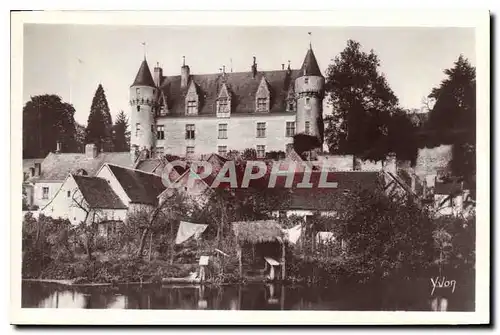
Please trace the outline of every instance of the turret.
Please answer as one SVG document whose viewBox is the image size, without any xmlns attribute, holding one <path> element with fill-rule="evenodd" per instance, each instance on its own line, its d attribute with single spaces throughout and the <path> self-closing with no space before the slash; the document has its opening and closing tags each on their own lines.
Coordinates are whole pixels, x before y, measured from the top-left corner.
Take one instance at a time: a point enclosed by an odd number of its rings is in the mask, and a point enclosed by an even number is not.
<svg viewBox="0 0 500 335">
<path fill-rule="evenodd" d="M 322 75 L 315 56 L 311 47 L 310 47 L 306 55 L 298 77 L 295 81 L 295 91 L 297 104 L 296 123 L 296 134 L 307 134 L 315 136 L 323 143 L 323 105 L 325 78 Z"/>
<path fill-rule="evenodd" d="M 137 152 L 141 152 L 145 149 L 150 153 L 155 144 L 155 119 L 154 110 L 155 106 L 156 86 L 151 73 L 146 59 L 144 59 L 140 67 L 133 83 L 130 87 L 130 102 L 131 110 L 130 114 L 131 132 L 131 154 L 134 161 Z"/>
</svg>

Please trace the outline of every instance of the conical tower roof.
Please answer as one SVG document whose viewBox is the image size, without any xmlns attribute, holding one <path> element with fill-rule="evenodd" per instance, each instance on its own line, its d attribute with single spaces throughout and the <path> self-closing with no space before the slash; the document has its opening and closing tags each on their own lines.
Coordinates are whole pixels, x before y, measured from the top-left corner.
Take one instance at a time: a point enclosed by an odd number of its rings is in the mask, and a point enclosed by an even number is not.
<svg viewBox="0 0 500 335">
<path fill-rule="evenodd" d="M 321 72 L 314 54 L 312 48 L 309 48 L 306 55 L 302 66 L 300 72 L 300 76 L 322 76 Z"/>
<path fill-rule="evenodd" d="M 147 62 L 145 58 L 140 67 L 133 83 L 131 86 L 146 86 L 155 87 L 155 84 L 152 76 Z"/>
</svg>

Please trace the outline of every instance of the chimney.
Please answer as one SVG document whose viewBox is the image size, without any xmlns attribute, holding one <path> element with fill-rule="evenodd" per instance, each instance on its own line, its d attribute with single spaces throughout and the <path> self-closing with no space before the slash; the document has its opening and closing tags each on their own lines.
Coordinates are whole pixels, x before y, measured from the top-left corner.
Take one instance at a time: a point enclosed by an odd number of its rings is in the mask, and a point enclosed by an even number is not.
<svg viewBox="0 0 500 335">
<path fill-rule="evenodd" d="M 86 158 L 96 158 L 98 154 L 98 150 L 95 144 L 87 144 L 85 147 L 85 152 Z"/>
<path fill-rule="evenodd" d="M 284 70 L 284 63 L 282 63 L 281 66 L 282 70 Z"/>
<path fill-rule="evenodd" d="M 225 65 L 223 65 L 222 70 L 222 74 L 224 77 L 226 73 L 225 69 Z"/>
<path fill-rule="evenodd" d="M 159 87 L 160 87 L 161 81 L 163 77 L 163 72 L 161 66 L 160 68 L 158 61 L 157 64 L 155 68 L 154 69 L 154 81 L 156 86 Z"/>
<path fill-rule="evenodd" d="M 388 172 L 396 176 L 397 172 L 396 161 L 396 154 L 394 153 L 389 153 L 386 158 L 383 168 L 385 172 Z"/>
<path fill-rule="evenodd" d="M 190 73 L 190 69 L 189 66 L 185 65 L 185 56 L 183 56 L 183 65 L 181 68 L 181 88 L 183 88 L 187 87 L 189 80 Z"/>
<path fill-rule="evenodd" d="M 58 141 L 56 143 L 56 153 L 60 153 L 61 151 L 61 143 L 62 142 Z"/>
<path fill-rule="evenodd" d="M 253 59 L 253 63 L 251 68 L 252 70 L 252 78 L 255 78 L 257 73 L 257 67 L 256 58 L 254 55 Z"/>
<path fill-rule="evenodd" d="M 38 177 L 39 176 L 41 175 L 41 163 L 35 163 L 34 174 L 34 175 Z"/>
</svg>

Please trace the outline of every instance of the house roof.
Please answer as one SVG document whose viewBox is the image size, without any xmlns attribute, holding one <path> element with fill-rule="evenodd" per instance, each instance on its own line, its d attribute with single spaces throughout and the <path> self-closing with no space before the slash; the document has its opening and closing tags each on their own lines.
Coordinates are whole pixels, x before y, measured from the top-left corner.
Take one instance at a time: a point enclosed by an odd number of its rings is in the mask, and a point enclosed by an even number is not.
<svg viewBox="0 0 500 335">
<path fill-rule="evenodd" d="M 109 185 L 108 181 L 102 178 L 77 175 L 72 175 L 72 176 L 84 198 L 91 208 L 112 209 L 125 209 L 127 208 Z"/>
<path fill-rule="evenodd" d="M 300 73 L 301 76 L 322 76 L 322 75 L 312 48 L 309 48 L 306 55 L 301 68 Z"/>
<path fill-rule="evenodd" d="M 319 187 L 320 172 L 312 172 L 311 179 L 312 188 L 301 188 L 295 187 L 291 189 L 289 201 L 284 201 L 282 205 L 282 209 L 310 210 L 323 210 L 334 211 L 341 210 L 350 199 L 349 195 L 353 192 L 359 190 L 374 190 L 380 187 L 381 178 L 378 172 L 347 171 L 343 172 L 329 172 L 327 178 L 327 182 L 337 182 L 337 188 L 325 188 Z"/>
<path fill-rule="evenodd" d="M 36 181 L 59 181 L 63 182 L 69 173 L 75 173 L 82 168 L 88 176 L 94 176 L 101 166 L 106 163 L 109 163 L 127 167 L 132 165 L 132 163 L 129 152 L 104 152 L 99 154 L 94 158 L 89 158 L 83 153 L 51 153 L 43 160 L 41 168 L 41 175 Z"/>
<path fill-rule="evenodd" d="M 139 162 L 136 169 L 144 172 L 151 173 L 155 174 L 159 176 L 162 176 L 167 163 L 164 159 L 154 158 L 152 159 L 146 159 Z M 186 161 L 186 168 L 178 165 L 174 165 L 172 169 L 175 173 L 179 176 L 185 173 L 189 166 L 189 162 Z"/>
<path fill-rule="evenodd" d="M 132 203 L 137 203 L 155 205 L 157 204 L 157 196 L 166 189 L 161 177 L 150 173 L 146 173 L 142 171 L 122 167 L 110 164 L 108 166 L 126 193 Z"/>
<path fill-rule="evenodd" d="M 283 232 L 280 226 L 276 220 L 260 220 L 258 221 L 243 221 L 233 222 L 232 225 L 233 231 L 235 235 L 240 242 L 245 242 L 254 244 L 268 242 L 273 242 L 283 237 Z"/>
<path fill-rule="evenodd" d="M 263 77 L 267 81 L 270 93 L 270 109 L 269 113 L 291 113 L 286 111 L 286 101 L 288 94 L 288 90 L 292 88 L 295 80 L 299 75 L 300 70 L 284 70 L 266 71 L 258 71 L 254 79 L 252 71 L 244 72 L 239 72 L 191 75 L 189 84 L 185 87 L 181 89 L 181 75 L 164 77 L 160 88 L 166 100 L 169 113 L 166 117 L 179 116 L 185 116 L 185 105 L 186 95 L 191 82 L 193 80 L 196 86 L 199 98 L 199 105 L 198 116 L 216 116 L 216 100 L 224 83 L 226 84 L 231 98 L 231 115 L 255 115 L 256 103 L 256 93 Z"/>
<path fill-rule="evenodd" d="M 461 192 L 463 188 L 462 183 L 457 181 L 445 182 L 436 181 L 434 189 L 434 194 L 447 195 L 455 195 Z"/>
<path fill-rule="evenodd" d="M 153 79 L 147 62 L 145 58 L 141 64 L 134 81 L 131 87 L 134 86 L 147 86 L 154 87 L 156 86 Z"/>
</svg>

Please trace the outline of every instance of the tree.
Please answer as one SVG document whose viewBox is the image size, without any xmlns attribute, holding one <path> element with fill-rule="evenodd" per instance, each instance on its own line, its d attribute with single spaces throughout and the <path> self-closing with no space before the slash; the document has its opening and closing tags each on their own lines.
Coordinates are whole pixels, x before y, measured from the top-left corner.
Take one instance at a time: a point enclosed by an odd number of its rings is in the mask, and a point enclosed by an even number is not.
<svg viewBox="0 0 500 335">
<path fill-rule="evenodd" d="M 126 115 L 123 111 L 120 111 L 115 122 L 113 126 L 113 147 L 114 151 L 121 152 L 130 151 L 130 132 L 128 129 L 129 124 L 128 123 L 128 119 Z"/>
<path fill-rule="evenodd" d="M 86 131 L 86 143 L 94 143 L 100 151 L 108 151 L 108 152 L 113 150 L 112 132 L 112 121 L 110 111 L 103 87 L 99 84 L 92 101 L 90 113 L 88 119 Z"/>
<path fill-rule="evenodd" d="M 85 151 L 85 146 L 86 130 L 85 126 L 82 125 L 77 122 L 75 122 L 75 132 L 76 148 L 76 152 L 80 152 L 81 153 Z"/>
<path fill-rule="evenodd" d="M 62 101 L 58 95 L 45 95 L 33 96 L 25 105 L 23 109 L 23 158 L 32 158 L 45 157 L 48 153 L 56 150 L 58 140 L 61 144 L 61 152 L 75 152 L 77 144 L 75 138 L 75 123 L 74 116 L 75 110 L 71 104 Z"/>
<path fill-rule="evenodd" d="M 453 67 L 444 71 L 447 77 L 429 94 L 429 98 L 435 99 L 435 103 L 429 114 L 429 119 L 426 125 L 427 140 L 433 144 L 453 144 L 453 155 L 451 165 L 453 174 L 472 182 L 475 176 L 476 116 L 476 86 L 475 69 L 466 58 L 460 55 Z"/>
<path fill-rule="evenodd" d="M 398 106 L 398 100 L 389 86 L 384 75 L 378 72 L 380 61 L 372 49 L 369 53 L 361 51 L 360 43 L 348 39 L 347 46 L 327 69 L 326 89 L 332 109 L 332 114 L 325 118 L 328 126 L 325 130 L 325 138 L 330 150 L 345 154 L 355 154 L 367 159 L 379 160 L 385 156 L 385 151 L 388 151 L 387 144 L 389 118 Z M 372 150 L 377 143 L 383 143 L 382 147 L 384 150 Z"/>
<path fill-rule="evenodd" d="M 433 232 L 434 227 L 430 213 L 420 208 L 415 202 L 403 197 L 389 197 L 381 191 L 375 190 L 355 190 L 350 194 L 344 210 L 339 216 L 340 238 L 346 241 L 348 246 L 348 253 L 356 259 L 351 265 L 355 271 L 363 272 L 369 276 L 382 277 L 390 275 L 397 275 L 402 277 L 413 276 L 430 266 L 434 257 Z"/>
<path fill-rule="evenodd" d="M 304 134 L 298 134 L 294 136 L 293 146 L 296 153 L 302 157 L 306 156 L 310 156 L 310 151 L 316 148 L 321 146 L 320 140 L 315 136 Z"/>
</svg>

